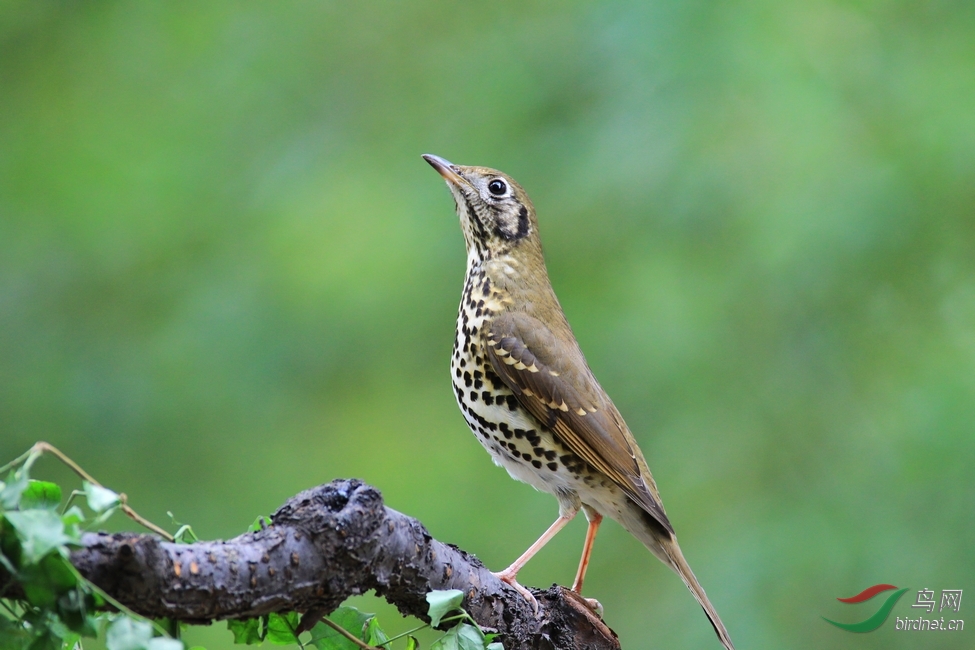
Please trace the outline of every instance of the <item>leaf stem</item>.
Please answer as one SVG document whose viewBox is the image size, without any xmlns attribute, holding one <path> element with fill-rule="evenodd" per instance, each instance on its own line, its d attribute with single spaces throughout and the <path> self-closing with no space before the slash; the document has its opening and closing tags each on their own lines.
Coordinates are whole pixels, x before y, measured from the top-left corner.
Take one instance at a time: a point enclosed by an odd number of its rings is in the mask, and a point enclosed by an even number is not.
<svg viewBox="0 0 975 650">
<path fill-rule="evenodd" d="M 381 649 L 369 645 L 350 633 L 339 625 L 326 617 L 322 617 L 322 622 L 329 626 L 353 643 L 364 650 L 379 650 Z"/>
<path fill-rule="evenodd" d="M 27 453 L 0 469 L 0 474 L 6 468 L 14 466 L 24 461 L 31 462 L 30 457 L 46 453 L 52 454 L 84 480 L 99 487 L 105 487 L 69 457 L 51 444 L 43 441 L 38 441 Z M 171 542 L 175 541 L 174 535 L 154 524 L 140 515 L 127 504 L 127 496 L 123 493 L 118 493 L 120 508 L 130 519 Z"/>
<path fill-rule="evenodd" d="M 378 646 L 381 648 L 394 641 L 418 631 L 426 628 L 430 626 L 429 624 L 425 624 L 420 626 L 389 638 Z"/>
</svg>

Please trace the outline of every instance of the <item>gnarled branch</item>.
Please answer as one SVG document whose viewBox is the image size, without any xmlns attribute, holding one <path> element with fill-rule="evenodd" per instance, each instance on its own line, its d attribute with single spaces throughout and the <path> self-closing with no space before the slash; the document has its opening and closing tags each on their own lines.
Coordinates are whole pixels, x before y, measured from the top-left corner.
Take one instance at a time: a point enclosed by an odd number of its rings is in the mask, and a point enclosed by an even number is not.
<svg viewBox="0 0 975 650">
<path fill-rule="evenodd" d="M 521 595 L 499 580 L 474 557 L 456 547 L 434 540 L 420 522 L 384 506 L 379 490 L 356 480 L 337 480 L 295 495 L 271 517 L 271 526 L 227 541 L 198 542 L 186 545 L 165 542 L 149 534 L 85 534 L 82 547 L 72 553 L 71 561 L 85 577 L 139 614 L 154 618 L 167 617 L 188 622 L 207 622 L 219 619 L 256 617 L 271 612 L 300 611 L 310 623 L 338 607 L 348 597 L 373 589 L 405 614 L 427 620 L 425 594 L 434 589 L 461 589 L 465 594 L 463 606 L 482 627 L 499 632 L 507 650 L 526 648 L 564 650 L 620 648 L 616 637 L 577 594 L 557 586 L 536 594 L 540 605 L 538 617 Z"/>
</svg>

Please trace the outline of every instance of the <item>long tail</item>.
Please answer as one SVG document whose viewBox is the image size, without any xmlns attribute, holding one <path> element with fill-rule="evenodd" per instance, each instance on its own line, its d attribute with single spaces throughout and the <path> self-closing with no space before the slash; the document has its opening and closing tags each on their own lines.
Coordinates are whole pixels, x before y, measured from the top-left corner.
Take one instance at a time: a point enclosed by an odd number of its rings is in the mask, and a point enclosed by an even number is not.
<svg viewBox="0 0 975 650">
<path fill-rule="evenodd" d="M 619 516 L 617 521 L 648 548 L 657 558 L 670 567 L 681 577 L 687 587 L 703 609 L 710 621 L 720 641 L 726 650 L 735 650 L 728 632 L 715 609 L 685 559 L 675 537 L 669 530 L 664 528 L 658 521 L 632 502 L 630 507 L 620 512 L 609 511 Z"/>
<path fill-rule="evenodd" d="M 660 544 L 669 560 L 668 564 L 679 574 L 687 587 L 701 606 L 709 619 L 720 641 L 727 650 L 734 650 L 734 646 L 726 629 L 717 612 L 709 600 L 705 592 L 687 563 L 677 543 L 676 538 L 672 537 Z"/>
</svg>

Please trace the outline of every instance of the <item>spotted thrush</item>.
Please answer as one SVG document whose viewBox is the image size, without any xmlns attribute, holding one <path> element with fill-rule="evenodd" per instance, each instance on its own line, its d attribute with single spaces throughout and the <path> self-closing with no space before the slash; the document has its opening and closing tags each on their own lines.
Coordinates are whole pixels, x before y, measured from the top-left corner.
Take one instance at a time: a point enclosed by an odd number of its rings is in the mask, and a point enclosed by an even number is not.
<svg viewBox="0 0 975 650">
<path fill-rule="evenodd" d="M 594 377 L 578 345 L 550 283 L 542 253 L 534 207 L 523 189 L 507 175 L 489 168 L 456 165 L 430 154 L 422 156 L 446 181 L 454 199 L 466 242 L 467 268 L 451 361 L 451 377 L 459 407 L 476 438 L 512 477 L 556 496 L 560 507 L 559 517 L 523 555 L 497 576 L 515 588 L 537 608 L 533 595 L 516 581 L 518 570 L 582 509 L 589 524 L 573 590 L 580 593 L 598 526 L 605 515 L 617 521 L 681 578 L 703 608 L 725 649 L 734 650 L 729 634 L 683 556 L 644 456 L 616 407 Z"/>
</svg>

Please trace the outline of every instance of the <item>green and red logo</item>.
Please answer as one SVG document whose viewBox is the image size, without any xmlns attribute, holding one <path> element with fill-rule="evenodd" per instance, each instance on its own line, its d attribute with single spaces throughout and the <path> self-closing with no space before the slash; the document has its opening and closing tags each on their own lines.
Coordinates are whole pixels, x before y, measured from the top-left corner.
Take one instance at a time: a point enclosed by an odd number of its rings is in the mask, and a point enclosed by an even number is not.
<svg viewBox="0 0 975 650">
<path fill-rule="evenodd" d="M 846 598 L 837 598 L 840 602 L 851 604 L 861 603 L 871 599 L 881 592 L 892 590 L 897 590 L 888 596 L 879 609 L 870 617 L 857 623 L 842 623 L 821 617 L 825 620 L 835 626 L 848 631 L 862 633 L 871 632 L 877 629 L 885 622 L 894 606 L 904 593 L 909 590 L 907 588 L 899 589 L 894 585 L 886 584 L 877 584 L 866 589 L 854 596 Z"/>
</svg>

